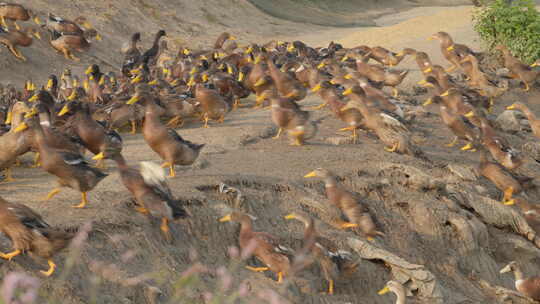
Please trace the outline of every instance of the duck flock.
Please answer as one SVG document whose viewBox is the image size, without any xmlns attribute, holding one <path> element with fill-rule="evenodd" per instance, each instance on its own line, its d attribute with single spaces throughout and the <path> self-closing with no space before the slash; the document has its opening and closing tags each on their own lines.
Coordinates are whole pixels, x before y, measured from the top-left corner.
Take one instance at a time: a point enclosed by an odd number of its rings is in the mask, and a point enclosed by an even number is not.
<svg viewBox="0 0 540 304">
<path fill-rule="evenodd" d="M 323 103 L 311 111 L 326 109 L 343 125 L 340 131 L 350 132 L 351 142 L 356 143 L 359 130 L 374 133 L 387 153 L 409 154 L 424 161 L 430 161 L 411 139 L 411 132 L 415 127 L 411 115 L 414 105 L 400 98 L 399 86 L 409 72 L 392 69 L 407 57 L 414 58 L 424 77 L 418 84 L 428 90 L 430 97 L 422 105 L 437 104 L 442 121 L 454 135 L 447 147 L 462 143 L 461 150 L 479 153 L 478 173 L 494 184 L 501 191 L 502 205 L 517 205 L 529 222 L 539 221 L 538 207 L 526 200 L 526 192 L 534 186 L 532 178 L 518 174 L 515 170 L 524 164 L 524 157 L 508 143 L 502 132 L 495 128 L 490 114 L 497 98 L 509 89 L 509 79 L 519 80 L 525 91 L 531 90 L 540 76 L 539 61 L 531 66 L 521 62 L 503 45 L 496 47 L 502 54 L 507 73 L 501 77 L 482 72 L 481 62 L 484 55 L 453 41 L 449 33 L 439 32 L 429 38 L 439 41 L 441 52 L 450 65 L 446 68 L 432 63 L 427 53 L 409 48 L 396 53 L 381 47 L 360 46 L 348 49 L 334 42 L 323 48 L 313 48 L 300 41 L 289 42 L 271 41 L 265 44 L 238 45 L 232 35 L 223 32 L 210 49 L 195 49 L 185 46 L 175 54 L 167 48 L 165 30 L 156 33 L 151 49 L 144 51 L 140 49 L 141 33 L 134 33 L 122 48 L 123 63 L 119 70 L 105 72 L 96 64 L 90 65 L 83 75 L 74 75 L 68 67 L 61 75 L 51 75 L 43 86 L 27 80 L 22 89 L 10 85 L 1 88 L 0 113 L 2 121 L 0 141 L 0 169 L 5 171 L 3 183 L 14 182 L 20 155 L 35 153 L 34 167 L 45 171 L 56 178 L 58 185 L 46 196 L 49 201 L 65 186 L 81 192 L 81 202 L 73 208 L 84 208 L 88 204 L 87 195 L 108 175 L 103 172 L 106 159 L 115 161 L 122 183 L 134 197 L 138 212 L 161 220 L 160 231 L 166 241 L 174 241 L 169 226 L 171 222 L 189 216 L 180 201 L 176 200 L 166 181 L 165 167 L 170 179 L 176 176 L 175 167 L 194 164 L 205 144 L 187 141 L 175 130 L 187 123 L 200 124 L 204 129 L 225 122 L 229 113 L 247 105 L 246 98 L 255 95 L 254 108 L 269 108 L 272 121 L 278 129 L 275 139 L 286 133 L 292 146 L 301 146 L 316 135 L 317 125 L 299 104 L 308 94 L 317 94 Z M 247 267 L 258 272 L 269 270 L 277 274 L 279 282 L 312 263 L 318 263 L 328 284 L 328 294 L 334 294 L 334 280 L 344 268 L 354 268 L 342 251 L 321 245 L 312 218 L 306 214 L 292 213 L 285 217 L 305 223 L 304 247 L 291 253 L 280 246 L 276 237 L 264 232 L 253 232 L 250 215 L 235 210 L 218 221 L 238 221 L 241 225 L 239 240 L 240 249 L 252 248 L 253 254 L 265 267 Z M 0 3 L 0 41 L 19 61 L 27 60 L 18 48 L 31 46 L 33 38 L 41 39 L 48 31 L 51 46 L 68 61 L 79 61 L 78 55 L 91 47 L 90 39 L 102 39 L 97 30 L 82 16 L 72 21 L 48 14 L 43 23 L 37 14 L 18 4 Z M 39 214 L 23 204 L 11 203 L 0 198 L 0 230 L 12 241 L 12 252 L 0 254 L 7 261 L 20 254 L 31 253 L 48 261 L 49 269 L 41 273 L 51 276 L 57 267 L 51 257 L 67 245 L 73 234 L 49 226 Z M 332 172 L 321 168 L 306 175 L 323 179 L 329 203 L 341 209 L 344 220 L 338 225 L 342 229 L 357 228 L 368 240 L 384 236 L 376 227 L 369 213 Z M 122 153 L 122 131 L 138 132 L 139 127 L 147 144 L 161 158 L 162 166 L 143 161 L 137 169 L 129 166 Z M 540 301 L 540 278 L 525 278 L 517 263 L 512 261 L 501 272 L 515 273 L 517 291 Z M 540 121 L 525 103 L 513 103 L 508 109 L 520 111 L 527 117 L 534 135 L 540 138 Z M 391 280 L 379 294 L 394 291 L 400 303 L 406 303 L 404 286 Z M 86 150 L 92 153 L 96 164 L 90 164 L 84 156 Z M 451 74 L 462 75 L 459 82 Z"/>
</svg>

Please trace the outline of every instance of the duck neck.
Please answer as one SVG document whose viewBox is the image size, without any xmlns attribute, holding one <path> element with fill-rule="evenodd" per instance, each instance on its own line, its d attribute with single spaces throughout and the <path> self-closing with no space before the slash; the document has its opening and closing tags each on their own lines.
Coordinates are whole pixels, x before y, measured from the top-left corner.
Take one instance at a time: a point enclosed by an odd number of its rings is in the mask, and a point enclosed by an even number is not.
<svg viewBox="0 0 540 304">
<path fill-rule="evenodd" d="M 158 47 L 159 46 L 159 42 L 162 36 L 160 33 L 158 33 L 155 38 L 154 41 L 153 45 L 154 47 Z"/>
<path fill-rule="evenodd" d="M 13 112 L 12 115 L 12 120 L 11 125 L 12 129 L 14 129 L 21 124 L 24 119 L 24 113 L 20 112 Z"/>
<path fill-rule="evenodd" d="M 241 236 L 250 234 L 251 232 L 252 234 L 252 222 L 250 218 L 247 215 L 243 217 L 240 222 L 241 226 L 240 234 Z"/>
<path fill-rule="evenodd" d="M 112 160 L 116 162 L 117 166 L 120 171 L 124 171 L 128 169 L 129 169 L 129 167 L 125 159 L 120 152 L 119 154 L 115 154 L 112 158 Z"/>
<path fill-rule="evenodd" d="M 51 122 L 49 113 L 45 112 L 40 112 L 38 118 L 39 116 L 40 125 L 47 128 L 51 127 Z"/>
<path fill-rule="evenodd" d="M 406 295 L 404 290 L 395 290 L 394 293 L 395 294 L 397 298 L 396 299 L 396 304 L 406 304 Z"/>
<path fill-rule="evenodd" d="M 529 121 L 533 121 L 536 120 L 536 115 L 527 107 L 523 105 L 520 108 L 521 110 L 525 115 Z"/>
<path fill-rule="evenodd" d="M 336 177 L 332 176 L 328 176 L 324 178 L 325 186 L 325 188 L 334 188 L 338 186 L 338 182 Z"/>
<path fill-rule="evenodd" d="M 513 273 L 514 272 L 515 281 L 523 280 L 524 278 L 523 272 L 522 271 L 519 267 L 515 266 Z"/>
</svg>

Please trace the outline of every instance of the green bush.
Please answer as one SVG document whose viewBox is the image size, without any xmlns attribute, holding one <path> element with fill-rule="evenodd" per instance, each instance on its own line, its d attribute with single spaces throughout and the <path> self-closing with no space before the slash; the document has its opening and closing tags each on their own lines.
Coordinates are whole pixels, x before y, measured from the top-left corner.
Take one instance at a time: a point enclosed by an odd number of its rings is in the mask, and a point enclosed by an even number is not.
<svg viewBox="0 0 540 304">
<path fill-rule="evenodd" d="M 493 0 L 475 11 L 473 18 L 474 28 L 478 33 L 490 51 L 498 44 L 502 44 L 506 46 L 511 50 L 512 54 L 527 63 L 531 63 L 540 58 L 540 13 L 536 10 L 534 0 Z"/>
</svg>

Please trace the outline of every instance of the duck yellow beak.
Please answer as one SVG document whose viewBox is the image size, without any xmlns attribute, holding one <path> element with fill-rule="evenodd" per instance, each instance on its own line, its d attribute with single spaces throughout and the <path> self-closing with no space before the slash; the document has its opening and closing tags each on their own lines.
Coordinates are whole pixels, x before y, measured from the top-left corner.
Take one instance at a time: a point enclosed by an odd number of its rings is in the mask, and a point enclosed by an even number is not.
<svg viewBox="0 0 540 304">
<path fill-rule="evenodd" d="M 46 86 L 47 89 L 51 89 L 53 85 L 53 80 L 51 79 L 49 79 Z"/>
<path fill-rule="evenodd" d="M 227 215 L 219 219 L 219 222 L 228 222 L 232 220 L 230 213 L 229 215 Z"/>
<path fill-rule="evenodd" d="M 158 81 L 155 79 L 149 82 L 148 81 L 148 85 L 157 85 Z"/>
<path fill-rule="evenodd" d="M 395 57 L 400 57 L 404 56 L 404 53 L 402 52 L 400 52 L 396 54 Z"/>
<path fill-rule="evenodd" d="M 192 76 L 188 82 L 187 84 L 190 88 L 191 87 L 195 85 L 194 77 Z"/>
<path fill-rule="evenodd" d="M 196 73 L 197 72 L 197 68 L 193 67 L 190 71 L 190 73 L 188 74 L 192 75 Z"/>
<path fill-rule="evenodd" d="M 253 47 L 251 46 L 247 48 L 244 53 L 247 54 L 249 54 L 253 52 Z"/>
<path fill-rule="evenodd" d="M 444 97 L 450 96 L 449 95 L 449 90 L 446 91 L 439 96 Z"/>
<path fill-rule="evenodd" d="M 85 70 L 85 74 L 88 75 L 93 72 L 93 70 L 92 66 L 90 66 Z"/>
<path fill-rule="evenodd" d="M 95 37 L 97 41 L 102 41 L 102 36 L 100 34 L 96 34 L 96 36 Z"/>
<path fill-rule="evenodd" d="M 135 84 L 139 83 L 142 79 L 142 75 L 139 74 L 138 76 L 131 80 L 131 84 Z"/>
<path fill-rule="evenodd" d="M 287 214 L 284 218 L 289 220 L 292 219 L 296 219 L 296 215 L 294 214 L 289 214 L 288 216 Z"/>
<path fill-rule="evenodd" d="M 378 295 L 383 295 L 389 292 L 390 290 L 388 286 L 385 287 L 379 291 L 378 290 Z"/>
<path fill-rule="evenodd" d="M 229 35 L 229 40 L 233 40 L 233 41 L 238 39 L 236 37 L 231 35 L 230 37 Z"/>
<path fill-rule="evenodd" d="M 313 171 L 309 173 L 304 176 L 304 178 L 310 178 L 317 177 L 317 175 L 315 171 Z"/>
<path fill-rule="evenodd" d="M 513 104 L 509 106 L 505 109 L 510 110 L 514 110 L 516 108 L 514 104 Z"/>
<path fill-rule="evenodd" d="M 5 119 L 5 124 L 11 124 L 12 120 L 12 115 L 13 117 L 12 111 L 9 111 L 7 114 L 6 121 Z"/>
<path fill-rule="evenodd" d="M 183 54 L 187 56 L 191 54 L 191 51 L 189 49 L 185 48 L 183 51 Z"/>
<path fill-rule="evenodd" d="M 437 39 L 435 36 L 431 36 L 426 39 L 429 41 Z"/>
<path fill-rule="evenodd" d="M 261 62 L 262 60 L 262 56 L 258 55 L 255 59 L 254 64 L 257 64 Z"/>
<path fill-rule="evenodd" d="M 322 87 L 320 83 L 318 84 L 313 88 L 310 90 L 313 92 L 319 92 L 317 91 L 321 90 Z"/>
<path fill-rule="evenodd" d="M 348 74 L 343 77 L 348 80 L 349 80 L 353 78 L 354 77 L 350 74 Z"/>
<path fill-rule="evenodd" d="M 39 32 L 35 32 L 34 35 L 37 39 L 41 40 L 42 38 L 41 34 Z"/>
<path fill-rule="evenodd" d="M 352 94 L 353 92 L 352 88 L 350 88 L 346 90 L 343 92 L 344 97 L 345 96 Z"/>
<path fill-rule="evenodd" d="M 96 155 L 91 159 L 95 160 L 101 160 L 105 158 L 104 155 L 104 153 L 102 152 Z"/>
<path fill-rule="evenodd" d="M 87 92 L 89 89 L 89 84 L 88 80 L 85 80 L 83 83 L 83 87 Z"/>
<path fill-rule="evenodd" d="M 427 84 L 428 82 L 424 79 L 422 80 L 417 82 L 418 85 L 422 85 L 423 86 Z"/>
<path fill-rule="evenodd" d="M 69 108 L 67 104 L 65 105 L 64 105 L 60 112 L 59 111 L 58 116 L 62 116 L 69 112 Z"/>
<path fill-rule="evenodd" d="M 137 94 L 133 96 L 125 103 L 128 105 L 130 105 L 134 104 L 140 100 L 140 96 Z"/>
<path fill-rule="evenodd" d="M 38 100 L 38 95 L 36 94 L 34 95 L 29 99 L 27 100 L 30 102 L 34 102 Z"/>
<path fill-rule="evenodd" d="M 41 22 L 38 16 L 35 16 L 33 19 L 34 23 L 38 24 L 36 25 L 41 25 Z"/>
<path fill-rule="evenodd" d="M 23 118 L 30 118 L 38 114 L 38 113 L 37 109 L 33 108 L 23 116 L 25 117 Z"/>
<path fill-rule="evenodd" d="M 431 67 L 430 67 L 426 69 L 422 72 L 427 73 L 431 73 L 433 71 Z"/>
<path fill-rule="evenodd" d="M 238 81 L 241 82 L 243 81 L 245 76 L 243 72 L 240 72 L 239 74 Z"/>
<path fill-rule="evenodd" d="M 426 106 L 427 106 L 433 103 L 433 100 L 434 99 L 430 98 L 428 99 L 421 105 Z"/>
<path fill-rule="evenodd" d="M 540 66 L 540 62 L 536 62 L 534 63 L 529 67 L 533 68 L 539 66 Z"/>
<path fill-rule="evenodd" d="M 472 111 L 469 112 L 464 115 L 466 118 L 471 118 L 475 116 L 474 112 Z"/>
<path fill-rule="evenodd" d="M 169 75 L 170 74 L 170 70 L 168 68 L 164 68 L 163 67 L 162 72 L 164 75 Z"/>
<path fill-rule="evenodd" d="M 292 43 L 288 45 L 290 46 L 287 47 L 287 51 L 290 52 L 294 51 L 295 49 L 294 45 Z"/>
<path fill-rule="evenodd" d="M 344 56 L 341 60 L 341 62 L 344 62 L 348 60 L 350 58 L 348 56 Z"/>
<path fill-rule="evenodd" d="M 209 78 L 210 77 L 206 74 L 203 74 L 202 76 L 202 80 L 203 82 L 207 82 Z"/>
<path fill-rule="evenodd" d="M 316 67 L 319 69 L 320 69 L 324 68 L 326 64 L 323 62 L 322 62 Z"/>
<path fill-rule="evenodd" d="M 338 83 L 336 81 L 332 79 L 333 80 L 328 81 L 332 84 L 335 85 Z"/>
<path fill-rule="evenodd" d="M 445 49 L 448 51 L 451 51 L 455 49 L 454 45 L 451 46 Z"/>
<path fill-rule="evenodd" d="M 260 95 L 256 97 L 256 102 L 261 102 L 265 100 L 266 98 L 266 94 L 265 92 Z"/>
<path fill-rule="evenodd" d="M 21 132 L 27 129 L 28 129 L 28 125 L 24 122 L 22 123 L 18 126 L 15 128 L 14 132 L 17 133 Z"/>
<path fill-rule="evenodd" d="M 231 74 L 231 76 L 234 72 L 231 66 L 227 66 L 227 70 L 228 74 Z"/>
<path fill-rule="evenodd" d="M 68 101 L 72 101 L 75 100 L 76 96 L 77 96 L 76 91 L 77 90 L 73 90 L 71 94 L 69 94 L 71 95 L 67 97 Z"/>
<path fill-rule="evenodd" d="M 263 85 L 266 83 L 266 80 L 263 78 L 259 79 L 254 85 L 256 87 Z"/>
</svg>

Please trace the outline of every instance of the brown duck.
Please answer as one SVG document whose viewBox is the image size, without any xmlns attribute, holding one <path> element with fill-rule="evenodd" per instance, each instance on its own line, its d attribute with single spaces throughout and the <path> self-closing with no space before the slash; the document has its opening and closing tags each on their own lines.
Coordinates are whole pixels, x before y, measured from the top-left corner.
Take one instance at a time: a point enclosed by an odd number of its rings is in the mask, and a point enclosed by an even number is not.
<svg viewBox="0 0 540 304">
<path fill-rule="evenodd" d="M 163 170 L 160 166 L 150 162 L 141 162 L 139 170 L 129 166 L 119 150 L 112 149 L 107 152 L 112 155 L 111 157 L 117 164 L 122 182 L 135 199 L 137 205 L 136 210 L 141 213 L 153 216 L 161 219 L 160 229 L 164 237 L 167 242 L 172 242 L 173 238 L 170 232 L 169 222 L 175 220 L 188 216 L 186 210 L 181 206 L 180 201 L 175 199 L 167 183 Z"/>
<path fill-rule="evenodd" d="M 535 300 L 540 300 L 540 277 L 532 277 L 526 278 L 523 272 L 516 261 L 512 261 L 502 269 L 500 271 L 501 274 L 512 272 L 514 273 L 515 281 L 515 289 L 525 296 Z"/>
<path fill-rule="evenodd" d="M 275 139 L 279 138 L 284 129 L 294 141 L 290 145 L 299 146 L 304 145 L 304 140 L 308 139 L 314 136 L 315 132 L 308 136 L 306 136 L 307 127 L 311 125 L 309 121 L 309 112 L 303 111 L 297 103 L 290 99 L 277 96 L 274 90 L 267 94 L 271 104 L 271 118 L 275 125 L 279 128 L 278 133 L 274 138 Z"/>
<path fill-rule="evenodd" d="M 532 179 L 528 177 L 516 176 L 497 163 L 493 162 L 488 159 L 488 153 L 485 149 L 481 149 L 480 162 L 478 169 L 479 175 L 483 176 L 492 182 L 499 190 L 503 191 L 503 198 L 502 203 L 510 205 L 514 203 L 513 195 L 519 194 L 528 188 L 532 187 Z"/>
<path fill-rule="evenodd" d="M 325 183 L 326 194 L 329 201 L 332 205 L 340 209 L 345 216 L 348 222 L 344 222 L 339 226 L 343 229 L 357 227 L 360 229 L 363 234 L 367 236 L 369 240 L 378 235 L 385 235 L 381 232 L 376 230 L 376 228 L 368 209 L 364 206 L 360 205 L 358 198 L 352 193 L 339 184 L 335 175 L 329 171 L 321 168 L 319 168 L 305 175 L 304 178 L 311 178 L 318 177 L 323 179 Z"/>
<path fill-rule="evenodd" d="M 441 52 L 446 59 L 452 64 L 446 71 L 451 72 L 458 68 L 460 68 L 461 58 L 469 54 L 475 54 L 468 46 L 461 44 L 456 44 L 448 33 L 444 32 L 439 32 L 428 38 L 431 40 L 435 39 L 440 41 Z"/>
<path fill-rule="evenodd" d="M 411 143 L 409 131 L 404 124 L 394 117 L 373 106 L 368 106 L 364 90 L 358 86 L 356 86 L 344 92 L 344 95 L 350 95 L 351 99 L 342 110 L 343 111 L 353 107 L 358 109 L 362 114 L 364 118 L 364 123 L 366 127 L 375 133 L 378 137 L 386 146 L 384 149 L 389 152 L 395 152 L 403 154 L 418 155 L 422 152 Z"/>
<path fill-rule="evenodd" d="M 11 240 L 13 251 L 9 253 L 0 253 L 1 258 L 9 260 L 16 256 L 27 252 L 31 254 L 48 260 L 49 270 L 40 272 L 46 276 L 51 276 L 57 267 L 52 258 L 56 253 L 65 248 L 73 237 L 73 234 L 56 229 L 47 224 L 40 215 L 28 207 L 22 204 L 8 202 L 0 197 L 0 231 Z"/>
<path fill-rule="evenodd" d="M 27 60 L 20 52 L 17 47 L 28 47 L 32 45 L 33 41 L 32 35 L 41 40 L 40 32 L 35 29 L 30 27 L 20 30 L 13 30 L 8 32 L 4 29 L 0 27 L 0 43 L 6 46 L 11 53 L 18 59 L 25 61 Z"/>
<path fill-rule="evenodd" d="M 523 63 L 518 59 L 512 55 L 509 49 L 506 46 L 500 45 L 495 48 L 501 51 L 504 57 L 505 67 L 509 69 L 511 73 L 511 77 L 521 80 L 525 85 L 525 91 L 529 91 L 531 85 L 539 78 L 540 74 L 540 70 L 534 69 L 530 66 Z"/>
<path fill-rule="evenodd" d="M 77 190 L 81 192 L 82 199 L 79 205 L 73 206 L 76 208 L 84 208 L 87 203 L 87 192 L 91 191 L 99 182 L 108 175 L 97 169 L 90 167 L 83 157 L 79 154 L 67 151 L 52 148 L 47 141 L 43 129 L 39 123 L 37 116 L 34 115 L 26 120 L 23 124 L 19 125 L 14 131 L 20 132 L 29 128 L 33 130 L 35 142 L 38 152 L 40 153 L 42 168 L 49 173 L 56 176 L 60 187 L 69 187 Z M 49 200 L 61 191 L 61 188 L 54 188 L 48 195 L 46 200 Z"/>
<path fill-rule="evenodd" d="M 307 215 L 301 212 L 295 212 L 285 216 L 285 219 L 291 220 L 294 219 L 304 223 L 304 230 L 303 247 L 296 253 L 293 265 L 295 270 L 306 267 L 315 262 L 318 264 L 325 279 L 328 283 L 327 293 L 333 296 L 335 288 L 335 281 L 341 276 L 343 271 L 354 267 L 350 261 L 350 253 L 332 248 L 329 240 L 320 237 L 315 227 L 314 219 Z"/>
<path fill-rule="evenodd" d="M 506 108 L 509 110 L 518 110 L 523 112 L 523 113 L 527 118 L 531 127 L 532 133 L 538 138 L 540 138 L 540 119 L 538 119 L 534 113 L 524 104 L 520 102 L 517 102 Z"/>
<path fill-rule="evenodd" d="M 150 92 L 139 86 L 136 93 L 126 104 L 132 104 L 140 101 L 145 108 L 145 119 L 143 125 L 143 136 L 148 144 L 164 161 L 163 167 L 169 167 L 169 177 L 176 177 L 174 165 L 182 165 L 184 166 L 193 164 L 198 157 L 205 144 L 196 144 L 183 139 L 175 130 L 168 128 L 160 122 L 160 117 L 164 110 L 153 99 Z"/>
<path fill-rule="evenodd" d="M 69 112 L 74 112 L 73 116 L 70 117 L 66 123 L 65 128 L 68 129 L 80 139 L 85 148 L 86 148 L 95 155 L 93 159 L 98 161 L 98 167 L 104 167 L 104 162 L 103 160 L 109 157 L 105 152 L 108 147 L 115 147 L 122 150 L 123 142 L 122 138 L 115 130 L 109 130 L 104 124 L 100 123 L 93 119 L 90 113 L 90 108 L 88 103 L 76 102 L 71 102 L 66 104 L 65 104 L 58 116 L 62 116 Z"/>
<path fill-rule="evenodd" d="M 227 222 L 232 221 L 240 223 L 239 245 L 241 250 L 245 250 L 248 248 L 252 248 L 252 254 L 267 267 L 253 267 L 247 266 L 247 268 L 253 271 L 260 272 L 268 270 L 278 274 L 278 283 L 283 282 L 283 277 L 287 277 L 291 270 L 291 263 L 287 255 L 281 253 L 283 246 L 280 245 L 276 237 L 266 232 L 254 232 L 252 226 L 252 219 L 246 214 L 236 211 L 219 219 L 220 222 Z"/>
<path fill-rule="evenodd" d="M 40 23 L 39 17 L 30 10 L 19 4 L 11 3 L 0 3 L 0 19 L 1 25 L 6 28 L 10 28 L 6 21 L 6 19 L 13 21 L 17 30 L 21 29 L 20 28 L 16 21 L 28 21 L 31 17 L 35 23 L 39 25 Z"/>
<path fill-rule="evenodd" d="M 224 122 L 225 115 L 230 109 L 229 105 L 221 95 L 215 90 L 211 87 L 205 84 L 200 83 L 195 86 L 195 98 L 200 102 L 203 115 L 204 123 L 205 121 L 204 127 L 208 129 L 208 121 L 211 119 L 216 120 L 221 123 Z"/>
</svg>

